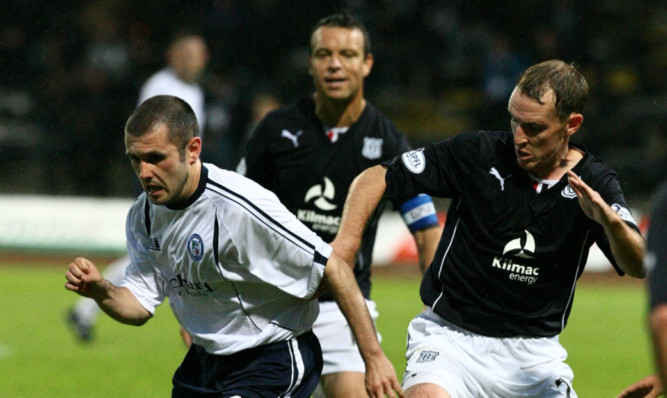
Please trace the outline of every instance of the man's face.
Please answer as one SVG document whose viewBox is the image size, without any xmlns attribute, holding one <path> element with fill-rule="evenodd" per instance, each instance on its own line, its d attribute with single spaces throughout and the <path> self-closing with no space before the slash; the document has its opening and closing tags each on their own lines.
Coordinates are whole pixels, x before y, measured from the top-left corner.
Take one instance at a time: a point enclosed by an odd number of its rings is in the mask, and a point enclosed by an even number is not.
<svg viewBox="0 0 667 398">
<path fill-rule="evenodd" d="M 372 65 L 372 55 L 364 55 L 364 35 L 359 29 L 350 29 L 338 27 L 320 27 L 313 34 L 311 38 L 311 45 L 313 49 L 309 59 L 309 71 L 312 76 L 318 97 L 336 100 L 351 100 L 362 93 L 363 83 L 364 78 L 369 75 Z"/>
<path fill-rule="evenodd" d="M 550 89 L 541 97 L 543 105 L 524 94 L 516 87 L 509 100 L 508 108 L 511 118 L 511 129 L 514 136 L 514 145 L 518 165 L 531 174 L 539 178 L 549 179 L 551 173 L 558 169 L 567 151 L 569 138 L 578 128 L 581 123 L 572 123 L 572 119 L 576 114 L 571 115 L 567 120 L 561 121 L 557 116 L 555 108 L 555 93 Z"/>
<path fill-rule="evenodd" d="M 125 133 L 125 139 L 126 153 L 130 160 L 133 169 L 139 178 L 143 188 L 152 204 L 167 205 L 179 202 L 189 197 L 190 193 L 187 188 L 190 174 L 189 148 L 185 156 L 181 156 L 181 151 L 175 144 L 171 143 L 168 137 L 168 127 L 164 124 L 160 123 L 153 126 L 152 130 L 139 137 Z"/>
</svg>

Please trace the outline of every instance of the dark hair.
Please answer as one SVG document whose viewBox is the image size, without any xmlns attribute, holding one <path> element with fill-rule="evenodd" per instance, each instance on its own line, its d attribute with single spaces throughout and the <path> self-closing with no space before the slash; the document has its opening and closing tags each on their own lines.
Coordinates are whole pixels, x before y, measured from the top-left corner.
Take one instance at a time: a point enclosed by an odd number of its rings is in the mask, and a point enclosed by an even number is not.
<svg viewBox="0 0 667 398">
<path fill-rule="evenodd" d="M 589 96 L 589 87 L 587 81 L 577 69 L 574 63 L 568 64 L 563 61 L 555 59 L 542 62 L 532 66 L 525 71 L 517 84 L 522 93 L 542 104 L 541 98 L 548 89 L 553 89 L 555 96 L 555 106 L 557 115 L 560 120 L 565 120 L 572 112 L 582 113 Z"/>
<path fill-rule="evenodd" d="M 349 12 L 346 10 L 325 17 L 319 20 L 315 25 L 311 31 L 310 38 L 310 54 L 314 51 L 312 40 L 313 34 L 321 27 L 338 27 L 350 29 L 358 29 L 362 32 L 364 39 L 364 56 L 372 53 L 369 33 L 363 23 Z"/>
<path fill-rule="evenodd" d="M 199 129 L 196 117 L 191 107 L 183 100 L 175 96 L 163 95 L 157 95 L 146 100 L 137 107 L 128 119 L 125 126 L 125 133 L 134 136 L 138 137 L 142 136 L 148 132 L 157 124 L 165 124 L 168 128 L 170 142 L 174 144 L 184 153 L 190 139 L 198 135 Z"/>
</svg>

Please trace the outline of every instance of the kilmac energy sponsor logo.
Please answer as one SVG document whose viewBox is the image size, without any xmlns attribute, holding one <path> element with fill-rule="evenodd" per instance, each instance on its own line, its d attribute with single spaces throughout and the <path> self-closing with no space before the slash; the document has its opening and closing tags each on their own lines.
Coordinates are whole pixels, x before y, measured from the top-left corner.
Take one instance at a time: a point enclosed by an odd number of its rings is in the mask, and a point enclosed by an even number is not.
<svg viewBox="0 0 667 398">
<path fill-rule="evenodd" d="M 507 272 L 508 279 L 529 285 L 535 284 L 539 277 L 540 271 L 539 267 L 525 265 L 521 259 L 532 259 L 535 251 L 535 241 L 532 235 L 525 229 L 524 235 L 507 243 L 503 250 L 503 256 L 495 256 L 492 263 L 492 267 L 500 269 Z"/>
<path fill-rule="evenodd" d="M 323 184 L 318 184 L 308 189 L 304 198 L 304 202 L 308 203 L 312 202 L 317 209 L 328 212 L 337 208 L 336 204 L 331 202 L 335 199 L 335 186 L 329 178 L 324 177 Z M 297 212 L 297 218 L 301 221 L 310 225 L 312 230 L 316 232 L 324 232 L 332 234 L 337 233 L 340 222 L 340 217 L 320 213 L 320 212 L 308 209 L 299 209 Z"/>
</svg>

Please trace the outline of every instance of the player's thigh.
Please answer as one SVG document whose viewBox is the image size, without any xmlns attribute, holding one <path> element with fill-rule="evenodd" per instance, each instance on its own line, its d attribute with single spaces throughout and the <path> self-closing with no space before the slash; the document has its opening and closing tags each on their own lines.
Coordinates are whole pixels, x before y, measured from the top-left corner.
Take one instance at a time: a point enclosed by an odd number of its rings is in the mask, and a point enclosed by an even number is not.
<svg viewBox="0 0 667 398">
<path fill-rule="evenodd" d="M 430 383 L 423 383 L 421 384 L 417 384 L 410 388 L 405 391 L 406 398 L 452 398 L 444 389 L 437 385 Z"/>
<path fill-rule="evenodd" d="M 320 381 L 324 394 L 326 398 L 367 398 L 367 393 L 365 387 L 365 374 L 357 372 L 339 372 L 322 376 Z"/>
</svg>

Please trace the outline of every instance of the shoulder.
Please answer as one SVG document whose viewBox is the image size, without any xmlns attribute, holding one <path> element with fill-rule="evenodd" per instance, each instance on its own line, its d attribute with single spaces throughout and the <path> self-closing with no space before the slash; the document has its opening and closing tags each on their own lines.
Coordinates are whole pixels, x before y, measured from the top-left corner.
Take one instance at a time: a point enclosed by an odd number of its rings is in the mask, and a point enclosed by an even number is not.
<svg viewBox="0 0 667 398">
<path fill-rule="evenodd" d="M 477 153 L 488 155 L 496 154 L 498 150 L 504 151 L 509 146 L 513 146 L 513 141 L 511 132 L 499 131 L 491 131 L 478 130 L 474 131 L 468 131 L 457 134 L 442 140 L 433 144 L 437 148 L 451 148 L 457 151 L 466 151 L 459 153 L 463 156 L 468 157 L 472 154 Z"/>
<path fill-rule="evenodd" d="M 274 193 L 264 188 L 256 182 L 240 174 L 233 171 L 221 169 L 211 164 L 206 164 L 208 171 L 208 179 L 206 183 L 206 191 L 208 196 L 215 201 L 222 201 L 228 204 L 238 204 L 242 203 L 251 204 L 264 202 L 279 201 Z"/>
<path fill-rule="evenodd" d="M 264 136 L 268 134 L 279 135 L 283 129 L 291 129 L 300 128 L 309 124 L 314 116 L 313 106 L 311 107 L 306 99 L 302 99 L 271 111 L 259 122 L 252 135 L 260 134 Z"/>
</svg>

